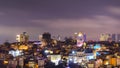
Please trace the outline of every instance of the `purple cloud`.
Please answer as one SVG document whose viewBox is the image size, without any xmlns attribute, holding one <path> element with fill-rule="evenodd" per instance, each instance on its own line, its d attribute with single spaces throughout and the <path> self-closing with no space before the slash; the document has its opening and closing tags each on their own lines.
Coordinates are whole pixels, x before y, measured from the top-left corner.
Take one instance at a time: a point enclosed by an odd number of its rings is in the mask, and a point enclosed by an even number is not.
<svg viewBox="0 0 120 68">
<path fill-rule="evenodd" d="M 46 1 L 42 1 L 32 0 L 26 1 L 28 0 L 21 0 L 19 1 L 0 1 L 0 10 L 1 8 L 0 15 L 0 35 L 2 36 L 0 41 L 4 39 L 13 40 L 15 40 L 15 35 L 20 33 L 24 31 L 27 31 L 30 35 L 32 40 L 33 39 L 38 39 L 38 35 L 41 34 L 46 31 L 51 33 L 55 35 L 69 36 L 73 35 L 74 32 L 78 32 L 81 31 L 87 34 L 87 38 L 90 39 L 97 39 L 100 33 L 120 33 L 118 29 L 120 28 L 119 26 L 120 26 L 119 22 L 120 20 L 120 5 L 119 3 L 120 1 L 115 1 L 111 0 L 107 1 L 95 1 L 97 0 L 91 1 L 76 1 L 68 0 L 70 1 L 65 0 L 55 1 L 57 0 L 50 1 L 52 0 Z"/>
</svg>

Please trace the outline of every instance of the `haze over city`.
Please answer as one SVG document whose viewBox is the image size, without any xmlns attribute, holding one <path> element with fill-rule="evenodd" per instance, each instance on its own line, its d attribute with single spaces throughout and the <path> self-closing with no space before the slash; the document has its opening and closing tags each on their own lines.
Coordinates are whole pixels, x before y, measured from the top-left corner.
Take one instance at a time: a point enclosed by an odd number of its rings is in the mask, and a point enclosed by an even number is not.
<svg viewBox="0 0 120 68">
<path fill-rule="evenodd" d="M 38 40 L 38 36 L 43 33 L 45 32 L 49 32 L 53 35 L 58 36 L 56 35 L 67 36 L 71 36 L 75 33 L 73 32 L 81 32 L 86 33 L 87 37 L 87 39 L 98 39 L 98 36 L 102 33 L 120 33 L 119 28 L 120 30 L 120 1 L 118 0 L 89 0 L 87 1 L 79 0 L 40 0 L 1 0 L 0 3 L 0 42 L 4 42 L 5 40 L 14 41 L 17 34 L 19 34 L 25 31 L 30 35 L 31 40 Z"/>
</svg>

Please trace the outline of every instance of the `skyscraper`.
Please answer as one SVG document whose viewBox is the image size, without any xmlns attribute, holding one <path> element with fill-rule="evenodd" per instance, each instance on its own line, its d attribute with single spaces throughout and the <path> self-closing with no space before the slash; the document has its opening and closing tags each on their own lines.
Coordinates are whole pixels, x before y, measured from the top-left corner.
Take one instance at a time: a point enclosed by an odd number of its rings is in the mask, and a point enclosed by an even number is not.
<svg viewBox="0 0 120 68">
<path fill-rule="evenodd" d="M 48 32 L 46 32 L 42 34 L 42 39 L 51 39 L 51 34 Z"/>
<path fill-rule="evenodd" d="M 120 34 L 117 34 L 117 42 L 120 42 Z"/>
<path fill-rule="evenodd" d="M 111 34 L 101 34 L 100 37 L 100 39 L 98 40 L 103 41 L 107 41 L 111 38 Z"/>
<path fill-rule="evenodd" d="M 46 32 L 42 34 L 42 40 L 45 40 L 43 42 L 47 43 L 47 45 L 50 45 L 52 40 L 51 38 L 51 34 L 48 32 Z"/>
<path fill-rule="evenodd" d="M 119 42 L 120 40 L 120 34 L 112 34 L 112 41 Z"/>
<path fill-rule="evenodd" d="M 77 39 L 77 46 L 80 47 L 83 45 L 84 41 L 86 41 L 86 34 L 84 34 L 82 32 L 76 33 L 75 37 L 76 36 L 76 39 Z M 77 35 L 77 36 L 76 35 Z"/>
<path fill-rule="evenodd" d="M 116 35 L 117 34 L 112 34 L 112 41 L 116 41 L 116 37 L 117 39 Z"/>
<path fill-rule="evenodd" d="M 29 35 L 25 32 L 21 33 L 23 34 L 16 35 L 16 38 L 17 42 L 28 42 L 29 40 Z"/>
</svg>

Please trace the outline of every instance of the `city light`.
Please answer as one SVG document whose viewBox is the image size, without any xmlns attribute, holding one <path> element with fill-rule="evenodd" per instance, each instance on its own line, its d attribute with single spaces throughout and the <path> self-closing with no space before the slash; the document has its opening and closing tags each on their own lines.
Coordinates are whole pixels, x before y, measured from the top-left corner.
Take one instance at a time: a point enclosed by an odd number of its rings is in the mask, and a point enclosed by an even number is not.
<svg viewBox="0 0 120 68">
<path fill-rule="evenodd" d="M 0 68 L 120 68 L 120 14 L 120 0 L 112 0 L 108 1 L 104 0 L 96 0 L 92 1 L 84 0 L 53 0 L 24 0 L 16 1 L 18 0 L 11 1 L 13 0 L 4 1 L 6 0 L 0 0 L 0 54 Z"/>
<path fill-rule="evenodd" d="M 50 52 L 47 50 L 45 50 L 45 53 L 48 54 Z"/>
</svg>

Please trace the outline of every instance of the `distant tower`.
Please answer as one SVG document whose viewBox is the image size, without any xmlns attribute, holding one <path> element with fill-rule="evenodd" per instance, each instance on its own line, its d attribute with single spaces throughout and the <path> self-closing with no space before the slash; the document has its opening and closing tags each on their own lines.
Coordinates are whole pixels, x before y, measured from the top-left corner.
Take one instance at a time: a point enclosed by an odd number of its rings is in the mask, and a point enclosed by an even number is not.
<svg viewBox="0 0 120 68">
<path fill-rule="evenodd" d="M 120 34 L 112 34 L 112 41 L 119 42 L 120 42 Z"/>
<path fill-rule="evenodd" d="M 87 41 L 87 37 L 85 33 L 83 34 L 84 40 L 85 41 Z"/>
<path fill-rule="evenodd" d="M 59 34 L 57 37 L 57 40 L 61 41 L 59 40 L 61 40 L 61 36 Z"/>
<path fill-rule="evenodd" d="M 42 34 L 42 40 L 44 40 L 45 44 L 46 42 L 48 46 L 51 42 L 51 34 L 48 32 L 46 32 Z"/>
<path fill-rule="evenodd" d="M 42 34 L 42 39 L 51 39 L 51 34 L 48 32 L 46 32 Z"/>
<path fill-rule="evenodd" d="M 100 37 L 100 39 L 98 40 L 103 41 L 108 41 L 111 37 L 111 35 L 109 34 L 101 34 Z"/>
<path fill-rule="evenodd" d="M 116 41 L 116 34 L 112 34 L 112 41 Z"/>
<path fill-rule="evenodd" d="M 42 41 L 42 35 L 39 35 L 39 40 Z"/>
<path fill-rule="evenodd" d="M 117 34 L 117 42 L 120 42 L 120 34 Z"/>
<path fill-rule="evenodd" d="M 75 33 L 75 34 L 77 41 L 77 46 L 80 47 L 83 45 L 86 40 L 86 34 L 84 34 L 81 32 L 77 33 Z"/>
<path fill-rule="evenodd" d="M 17 42 L 28 42 L 29 40 L 29 35 L 25 32 L 21 33 L 23 34 L 16 35 L 16 38 Z"/>
</svg>

